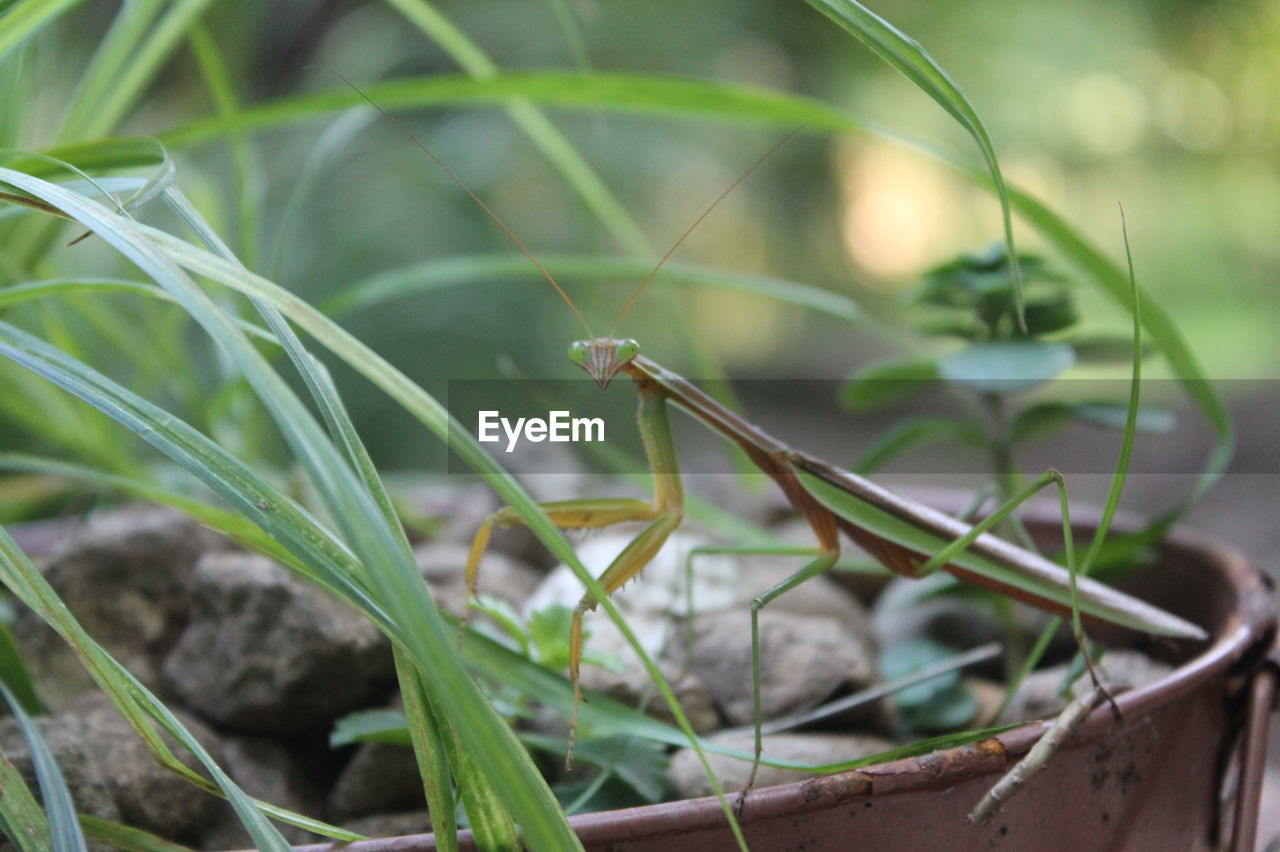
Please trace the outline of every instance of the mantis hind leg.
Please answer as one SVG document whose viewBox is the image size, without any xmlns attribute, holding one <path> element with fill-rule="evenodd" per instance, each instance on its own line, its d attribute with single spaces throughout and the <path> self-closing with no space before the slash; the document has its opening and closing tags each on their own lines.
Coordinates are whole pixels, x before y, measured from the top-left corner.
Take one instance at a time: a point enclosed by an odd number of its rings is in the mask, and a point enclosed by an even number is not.
<svg viewBox="0 0 1280 852">
<path fill-rule="evenodd" d="M 835 565 L 839 557 L 839 549 L 822 550 L 819 555 L 797 572 L 752 600 L 751 607 L 752 673 L 754 746 L 752 767 L 747 782 L 739 796 L 735 808 L 740 816 L 747 797 L 754 786 L 762 756 L 762 730 L 763 722 L 761 676 L 761 658 L 759 620 L 759 613 L 770 602 L 805 582 L 825 572 Z"/>
<path fill-rule="evenodd" d="M 690 549 L 686 556 L 684 577 L 685 605 L 685 623 L 682 674 L 687 674 L 691 669 L 693 660 L 694 620 L 695 608 L 694 561 L 700 557 L 718 555 L 767 556 L 794 556 L 813 557 L 823 550 L 809 546 L 783 546 L 775 547 L 762 545 L 760 546 L 701 546 Z"/>
</svg>

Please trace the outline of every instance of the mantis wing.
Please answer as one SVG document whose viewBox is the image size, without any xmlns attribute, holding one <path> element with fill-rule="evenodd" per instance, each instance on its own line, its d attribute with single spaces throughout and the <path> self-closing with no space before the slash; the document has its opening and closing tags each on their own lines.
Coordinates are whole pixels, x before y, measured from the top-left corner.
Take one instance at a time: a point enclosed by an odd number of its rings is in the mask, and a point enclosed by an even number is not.
<svg viewBox="0 0 1280 852">
<path fill-rule="evenodd" d="M 872 482 L 802 454 L 794 454 L 790 461 L 800 483 L 815 499 L 835 515 L 838 523 L 856 542 L 872 551 L 908 551 L 917 570 L 923 567 L 929 558 L 956 540 L 972 533 L 972 527 L 918 502 L 898 495 Z M 956 554 L 945 567 L 953 575 L 1058 614 L 1071 612 L 1070 574 L 1064 567 L 984 532 Z M 1199 626 L 1089 578 L 1079 576 L 1077 583 L 1082 614 L 1094 619 L 1153 634 L 1190 639 L 1206 639 L 1209 635 Z"/>
</svg>

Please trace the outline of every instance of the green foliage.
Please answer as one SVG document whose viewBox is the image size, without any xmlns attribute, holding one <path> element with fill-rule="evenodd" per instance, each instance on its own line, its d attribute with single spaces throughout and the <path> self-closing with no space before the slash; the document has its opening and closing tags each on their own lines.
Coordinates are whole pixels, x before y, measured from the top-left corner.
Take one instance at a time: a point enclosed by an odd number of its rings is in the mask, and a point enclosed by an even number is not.
<svg viewBox="0 0 1280 852">
<path fill-rule="evenodd" d="M 973 720 L 977 710 L 977 701 L 963 683 L 960 671 L 952 671 L 898 692 L 892 697 L 905 727 L 911 732 L 935 732 L 951 730 L 965 726 Z M 906 677 L 920 670 L 954 657 L 956 649 L 928 639 L 915 638 L 903 640 L 881 650 L 879 657 L 879 665 L 882 676 L 890 680 Z"/>
<path fill-rule="evenodd" d="M 924 310 L 912 317 L 918 333 L 926 339 L 961 338 L 963 345 L 941 356 L 874 365 L 858 372 L 842 388 L 842 402 L 852 410 L 870 410 L 901 403 L 944 385 L 981 400 L 980 416 L 953 419 L 912 415 L 883 434 L 864 454 L 857 467 L 862 471 L 882 467 L 894 458 L 929 443 L 985 448 L 998 477 L 1006 478 L 1000 489 L 1006 498 L 1013 492 L 1009 476 L 1018 446 L 1049 439 L 1073 423 L 1123 431 L 1126 425 L 1127 405 L 1120 401 L 1041 398 L 1028 401 L 1025 395 L 1069 371 L 1078 362 L 1127 362 L 1134 356 L 1133 340 L 1076 329 L 1080 317 L 1075 284 L 1042 257 L 1024 254 L 1017 263 L 1026 279 L 1025 331 L 1018 326 L 1016 281 L 1003 246 L 997 243 L 981 255 L 965 254 L 926 272 L 910 301 Z M 1174 414 L 1162 409 L 1143 407 L 1138 410 L 1136 429 L 1149 433 L 1167 432 L 1174 427 Z"/>
<path fill-rule="evenodd" d="M 613 801 L 619 786 L 644 801 L 660 795 L 660 744 L 713 748 L 694 736 L 669 687 L 563 538 L 518 484 L 458 428 L 426 386 L 456 372 L 449 343 L 419 352 L 431 329 L 414 328 L 415 378 L 377 354 L 383 341 L 363 342 L 297 294 L 331 267 L 354 286 L 330 302 L 336 312 L 415 292 L 432 301 L 426 324 L 449 298 L 438 289 L 529 275 L 524 258 L 485 250 L 423 262 L 384 261 L 385 245 L 351 261 L 303 226 L 331 213 L 342 233 L 377 229 L 382 207 L 411 219 L 362 169 L 378 156 L 345 156 L 367 120 L 341 117 L 310 169 L 297 180 L 290 168 L 309 136 L 262 140 L 263 133 L 362 103 L 319 71 L 302 94 L 239 78 L 255 61 L 244 33 L 271 4 L 144 0 L 101 8 L 83 20 L 113 16 L 104 32 L 80 33 L 75 0 L 0 0 L 0 145 L 38 147 L 43 153 L 5 152 L 0 227 L 0 351 L 6 358 L 0 414 L 7 437 L 0 468 L 49 494 L 74 487 L 144 497 L 173 505 L 329 590 L 368 616 L 395 641 L 408 718 L 372 713 L 345 718 L 333 736 L 342 743 L 380 738 L 413 745 L 446 849 L 455 788 L 480 839 L 495 847 L 514 845 L 517 829 L 530 848 L 573 848 L 561 802 Z M 411 440 L 458 456 L 497 491 L 554 554 L 574 568 L 637 651 L 678 721 L 667 726 L 597 695 L 584 708 L 579 758 L 603 770 L 594 788 L 550 790 L 523 746 L 563 751 L 563 743 L 518 741 L 508 724 L 530 695 L 567 713 L 567 609 L 542 611 L 525 623 L 493 600 L 483 603 L 518 650 L 475 636 L 461 652 L 421 583 L 398 518 L 356 424 L 377 419 L 351 382 L 354 373 L 424 425 Z M 548 118 L 544 105 L 656 126 L 673 117 L 904 138 L 870 125 L 819 99 L 715 77 L 596 73 L 563 2 L 551 4 L 578 69 L 505 72 L 464 29 L 423 0 L 388 0 L 383 11 L 410 25 L 463 71 L 372 83 L 368 92 L 386 108 L 498 106 L 580 206 L 582 246 L 545 260 L 555 274 L 594 282 L 641 277 L 653 261 L 649 237 L 610 182 L 624 183 L 575 146 L 572 121 Z M 814 6 L 915 85 L 976 142 L 983 164 L 952 163 L 1000 200 L 1005 246 L 934 270 L 920 302 L 920 328 L 933 337 L 959 337 L 970 347 L 959 354 L 888 365 L 851 382 L 846 402 L 863 409 L 897 404 L 925 389 L 980 380 L 979 395 L 1009 397 L 1013 390 L 990 383 L 1000 369 L 1018 363 L 1024 385 L 1053 376 L 1070 361 L 1124 359 L 1123 342 L 1076 331 L 1075 287 L 1037 258 L 1013 255 L 1012 213 L 1022 214 L 1062 256 L 1123 303 L 1129 280 L 1073 228 L 1005 182 L 988 129 L 951 75 L 918 42 L 854 0 L 811 0 Z M 161 762 L 199 787 L 229 798 L 259 848 L 283 848 L 269 816 L 350 840 L 349 834 L 252 800 L 237 788 L 162 705 L 92 641 L 8 538 L 0 536 L 0 573 L 18 604 L 29 606 L 65 637 Z M 823 288 L 710 264 L 672 263 L 654 280 L 661 285 L 727 288 L 837 319 L 865 323 L 866 315 L 854 300 Z M 1209 419 L 1220 441 L 1204 486 L 1225 466 L 1232 435 L 1225 408 L 1172 323 L 1154 305 L 1142 313 L 1154 344 Z M 1043 400 L 1012 413 L 999 440 L 1015 444 L 1042 437 L 1069 420 L 1123 426 L 1114 403 Z M 992 448 L 984 425 L 920 418 L 889 435 L 863 461 L 870 468 L 923 443 L 942 441 Z M 48 841 L 45 815 L 0 762 L 0 813 L 11 836 Z M 720 373 L 701 335 L 684 328 L 686 310 L 662 311 L 705 377 Z M 88 821 L 88 834 L 126 848 L 167 849 L 172 845 L 126 827 Z M 3 677 L 30 710 L 35 696 L 5 633 L 0 635 Z M 425 230 L 463 248 L 473 242 L 453 231 L 467 216 L 436 207 Z M 529 328 L 513 286 L 486 303 L 486 320 L 505 312 Z M 188 770 L 171 753 L 158 732 L 174 736 L 199 758 L 207 778 Z M 51 803 L 47 820 L 66 849 L 74 826 Z M 613 174 L 635 174 L 635 147 L 619 149 Z M 595 230 L 628 257 L 604 255 L 590 242 Z M 530 341 L 485 341 L 483 357 Z M 1169 423 L 1155 411 L 1135 416 L 1140 428 Z M 335 380 L 311 348 L 344 365 Z M 224 166 L 201 145 L 231 151 Z M 120 135 L 152 131 L 164 142 Z M 961 743 L 954 735 L 918 748 Z M 501 688 L 483 694 L 471 677 Z M 182 148 L 180 173 L 167 153 Z"/>
</svg>

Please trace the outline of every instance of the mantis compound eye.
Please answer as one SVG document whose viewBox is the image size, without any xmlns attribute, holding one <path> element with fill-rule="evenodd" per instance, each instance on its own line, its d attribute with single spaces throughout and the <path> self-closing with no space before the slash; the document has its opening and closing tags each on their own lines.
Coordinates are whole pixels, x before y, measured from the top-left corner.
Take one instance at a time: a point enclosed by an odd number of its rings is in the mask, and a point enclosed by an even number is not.
<svg viewBox="0 0 1280 852">
<path fill-rule="evenodd" d="M 624 364 L 630 361 L 639 354 L 639 344 L 633 339 L 625 339 L 618 342 L 615 352 L 616 359 L 620 364 Z"/>
<path fill-rule="evenodd" d="M 571 361 L 581 366 L 585 366 L 590 358 L 590 347 L 588 341 L 576 341 L 569 346 L 568 355 Z"/>
</svg>

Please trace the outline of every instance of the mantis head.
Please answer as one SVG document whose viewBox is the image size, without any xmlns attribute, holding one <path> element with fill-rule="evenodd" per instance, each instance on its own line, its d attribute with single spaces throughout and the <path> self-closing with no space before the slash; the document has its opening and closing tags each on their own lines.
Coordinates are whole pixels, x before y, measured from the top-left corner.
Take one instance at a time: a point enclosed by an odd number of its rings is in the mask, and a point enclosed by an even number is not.
<svg viewBox="0 0 1280 852">
<path fill-rule="evenodd" d="M 639 353 L 639 344 L 633 339 L 596 338 L 592 339 L 576 341 L 569 348 L 569 358 L 589 373 L 601 388 L 606 388 L 618 371 L 635 358 Z"/>
</svg>

